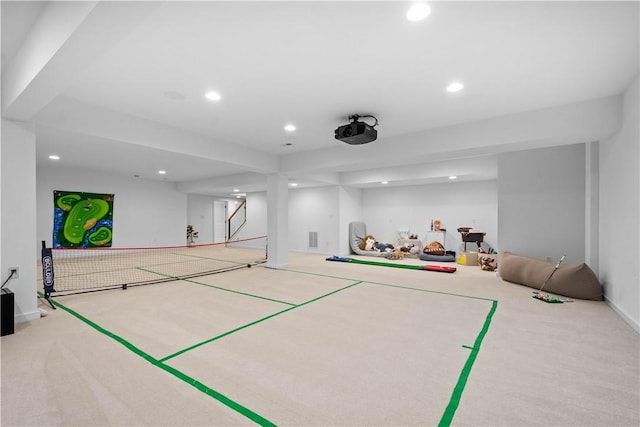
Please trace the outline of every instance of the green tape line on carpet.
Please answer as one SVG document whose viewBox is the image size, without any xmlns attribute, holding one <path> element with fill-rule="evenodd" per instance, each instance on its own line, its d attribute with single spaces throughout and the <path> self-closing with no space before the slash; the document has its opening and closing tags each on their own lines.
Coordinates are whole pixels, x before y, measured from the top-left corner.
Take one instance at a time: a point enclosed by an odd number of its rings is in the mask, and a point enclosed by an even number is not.
<svg viewBox="0 0 640 427">
<path fill-rule="evenodd" d="M 366 285 L 372 285 L 385 286 L 394 288 L 411 290 L 421 292 L 437 294 L 465 298 L 489 301 L 496 301 L 491 298 L 480 297 L 449 292 L 438 291 L 427 289 L 399 285 L 395 285 L 386 283 L 363 280 L 365 281 L 360 281 Z M 283 270 L 296 273 L 315 276 L 332 278 L 344 280 L 354 281 L 358 279 L 341 276 L 337 276 L 325 274 L 288 269 Z"/>
<path fill-rule="evenodd" d="M 419 270 L 423 270 L 424 268 L 423 266 L 406 264 L 376 261 L 356 259 L 354 258 L 348 258 L 348 262 L 358 264 L 373 265 L 389 267 L 400 268 Z"/>
<path fill-rule="evenodd" d="M 329 296 L 362 283 L 363 282 L 357 282 L 347 286 L 336 290 L 300 304 L 280 311 L 270 315 L 244 325 L 214 337 L 191 346 L 160 359 L 161 363 L 165 361 L 185 353 L 201 346 L 212 342 L 229 335 L 264 321 L 284 313 L 318 300 Z"/>
<path fill-rule="evenodd" d="M 491 309 L 487 315 L 483 326 L 475 341 L 474 345 L 465 364 L 454 389 L 448 405 L 438 425 L 439 427 L 450 426 L 456 411 L 459 405 L 461 397 L 463 392 L 473 365 L 477 357 L 482 342 L 487 332 L 494 314 L 497 308 L 497 301 L 493 301 Z"/>
<path fill-rule="evenodd" d="M 243 292 L 221 287 L 205 283 L 204 283 L 189 279 L 182 279 L 183 281 L 211 288 L 241 295 L 264 300 L 283 304 L 291 306 L 295 306 L 296 304 L 274 299 L 253 294 Z"/>
<path fill-rule="evenodd" d="M 167 356 L 159 360 L 163 362 L 188 352 L 202 346 L 239 331 L 274 317 L 291 310 L 298 306 L 293 306 L 275 313 L 252 322 L 241 326 L 209 339 L 198 343 L 174 353 Z"/>
<path fill-rule="evenodd" d="M 376 282 L 366 281 L 366 284 L 368 284 L 380 286 L 384 286 L 394 288 L 411 290 L 421 292 L 436 294 L 451 296 L 456 297 L 474 299 L 478 300 L 491 301 L 496 301 L 490 298 L 471 296 L 469 295 L 459 294 L 448 292 L 437 291 L 399 285 L 395 285 Z"/>
<path fill-rule="evenodd" d="M 192 278 L 183 278 L 175 276 L 165 274 L 142 268 L 138 268 L 139 270 L 159 275 L 165 277 L 169 279 L 174 279 L 177 281 L 182 281 L 191 283 L 212 288 L 228 292 L 242 295 L 274 302 L 281 303 L 286 305 L 295 306 L 295 304 L 283 301 L 273 299 L 261 296 L 238 291 L 209 284 L 192 280 Z"/>
<path fill-rule="evenodd" d="M 72 315 L 97 331 L 111 338 L 124 346 L 135 354 L 168 373 L 185 382 L 231 409 L 241 414 L 262 426 L 277 426 L 274 423 L 261 416 L 193 378 L 162 362 L 153 357 L 119 336 L 107 330 L 85 317 L 60 303 L 49 298 L 48 301 Z M 44 297 L 44 293 L 38 292 L 39 297 Z"/>
</svg>

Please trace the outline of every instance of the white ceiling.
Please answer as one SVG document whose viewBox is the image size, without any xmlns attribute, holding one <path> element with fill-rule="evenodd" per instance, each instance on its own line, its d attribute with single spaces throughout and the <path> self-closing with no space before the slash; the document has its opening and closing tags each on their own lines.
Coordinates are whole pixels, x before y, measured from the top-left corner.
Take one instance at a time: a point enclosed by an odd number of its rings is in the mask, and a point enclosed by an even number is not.
<svg viewBox="0 0 640 427">
<path fill-rule="evenodd" d="M 472 161 L 440 147 L 432 157 L 428 136 L 470 123 L 621 94 L 639 72 L 638 2 L 481 2 L 429 2 L 432 14 L 422 22 L 410 22 L 404 17 L 410 2 L 392 1 L 303 1 L 28 2 L 1 1 L 2 23 L 3 118 L 34 124 L 37 134 L 37 162 L 39 166 L 92 168 L 130 176 L 176 182 L 184 191 L 226 196 L 232 187 L 251 192 L 265 189 L 264 174 L 282 172 L 303 186 L 343 183 L 360 187 L 377 186 L 382 178 L 404 185 L 443 181 L 453 173 L 465 180 L 496 179 L 495 148 L 475 149 Z M 333 131 L 352 114 L 373 114 L 379 121 L 377 142 L 351 147 L 334 139 Z M 455 79 L 465 83 L 465 90 L 452 95 L 444 88 Z M 203 98 L 206 91 L 217 90 L 223 98 L 216 103 Z M 425 140 L 418 150 L 402 141 L 422 136 Z M 282 127 L 290 122 L 298 128 L 290 135 Z M 46 157 L 54 152 L 63 158 L 54 164 Z"/>
</svg>

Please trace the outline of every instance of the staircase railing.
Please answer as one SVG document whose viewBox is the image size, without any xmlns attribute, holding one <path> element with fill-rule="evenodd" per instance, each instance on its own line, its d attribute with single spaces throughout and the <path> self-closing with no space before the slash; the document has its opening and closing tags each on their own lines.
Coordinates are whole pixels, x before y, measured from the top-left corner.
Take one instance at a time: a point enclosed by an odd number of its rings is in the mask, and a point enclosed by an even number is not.
<svg viewBox="0 0 640 427">
<path fill-rule="evenodd" d="M 232 240 L 233 237 L 239 232 L 242 227 L 246 222 L 246 199 L 241 202 L 230 216 L 227 222 L 228 230 L 227 229 L 228 240 Z"/>
</svg>

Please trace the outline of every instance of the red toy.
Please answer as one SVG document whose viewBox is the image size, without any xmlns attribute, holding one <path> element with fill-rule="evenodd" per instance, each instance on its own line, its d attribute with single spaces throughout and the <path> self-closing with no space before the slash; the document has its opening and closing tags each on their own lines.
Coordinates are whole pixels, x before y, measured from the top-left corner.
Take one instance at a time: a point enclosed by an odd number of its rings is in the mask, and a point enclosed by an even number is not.
<svg viewBox="0 0 640 427">
<path fill-rule="evenodd" d="M 423 267 L 425 270 L 441 272 L 452 273 L 456 271 L 458 269 L 455 267 L 445 266 L 431 265 L 427 265 Z"/>
</svg>

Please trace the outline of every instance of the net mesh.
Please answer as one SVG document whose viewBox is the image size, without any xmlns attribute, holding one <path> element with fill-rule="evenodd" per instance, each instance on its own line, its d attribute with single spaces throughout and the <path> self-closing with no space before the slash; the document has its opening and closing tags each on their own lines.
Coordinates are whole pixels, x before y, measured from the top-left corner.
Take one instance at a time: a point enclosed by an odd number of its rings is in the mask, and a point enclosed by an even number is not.
<svg viewBox="0 0 640 427">
<path fill-rule="evenodd" d="M 54 273 L 54 295 L 59 294 L 85 292 L 97 290 L 158 283 L 201 276 L 229 271 L 264 262 L 266 258 L 266 236 L 245 240 L 213 244 L 186 246 L 138 248 L 64 249 L 54 248 L 52 252 Z"/>
</svg>

